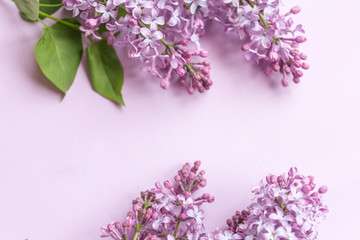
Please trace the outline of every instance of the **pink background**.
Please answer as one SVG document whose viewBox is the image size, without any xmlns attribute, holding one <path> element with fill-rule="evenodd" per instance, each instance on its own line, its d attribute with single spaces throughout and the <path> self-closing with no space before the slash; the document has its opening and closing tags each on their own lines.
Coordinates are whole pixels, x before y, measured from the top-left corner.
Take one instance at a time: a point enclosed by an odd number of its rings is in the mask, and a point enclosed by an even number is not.
<svg viewBox="0 0 360 240">
<path fill-rule="evenodd" d="M 126 58 L 124 53 L 120 53 L 126 72 L 123 94 L 127 104 L 126 108 L 119 107 L 92 92 L 84 64 L 80 66 L 74 84 L 64 99 L 41 73 L 35 61 L 34 47 L 42 32 L 41 23 L 29 24 L 20 19 L 14 5 L 9 1 L 0 1 L 1 92 L 0 97 L 0 239 L 13 240 L 28 238 L 34 240 L 99 239 L 99 228 L 114 220 L 122 220 L 130 207 L 130 203 L 141 191 L 152 187 L 155 181 L 171 178 L 186 161 L 202 160 L 208 180 L 207 191 L 216 197 L 216 201 L 205 208 L 208 230 L 224 226 L 226 218 L 231 216 L 234 211 L 246 207 L 250 201 L 252 188 L 269 172 L 279 174 L 286 171 L 292 166 L 297 166 L 302 173 L 314 175 L 319 185 L 328 185 L 329 191 L 324 198 L 330 209 L 329 218 L 320 225 L 319 240 L 357 239 L 360 211 L 359 205 L 360 109 L 360 72 L 359 51 L 360 35 L 356 27 L 360 2 L 353 0 L 343 3 L 335 1 L 292 1 L 286 1 L 288 6 L 301 3 L 303 12 L 294 19 L 302 23 L 307 31 L 308 42 L 302 48 L 309 56 L 310 69 L 303 78 L 301 84 L 281 88 L 278 75 L 269 81 L 255 66 L 245 61 L 235 40 L 225 44 L 221 27 L 210 27 L 208 36 L 203 39 L 203 46 L 209 50 L 215 84 L 208 93 L 191 96 L 175 85 L 167 91 L 160 89 L 158 80 L 138 71 L 137 62 Z"/>
</svg>

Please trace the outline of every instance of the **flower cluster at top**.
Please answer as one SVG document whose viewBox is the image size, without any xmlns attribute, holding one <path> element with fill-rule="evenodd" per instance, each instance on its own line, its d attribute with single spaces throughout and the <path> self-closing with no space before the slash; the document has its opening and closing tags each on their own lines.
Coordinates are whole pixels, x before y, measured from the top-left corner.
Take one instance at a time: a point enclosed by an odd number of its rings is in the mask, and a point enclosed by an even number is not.
<svg viewBox="0 0 360 240">
<path fill-rule="evenodd" d="M 254 189 L 255 201 L 245 210 L 241 212 L 237 212 L 232 218 L 227 220 L 228 228 L 225 233 L 235 234 L 238 239 L 255 240 L 253 239 L 296 240 L 312 240 L 317 239 L 318 233 L 316 229 L 320 219 L 324 219 L 328 210 L 327 206 L 323 204 L 321 195 L 327 192 L 327 187 L 323 186 L 316 190 L 316 186 L 313 181 L 314 177 L 299 175 L 296 168 L 291 168 L 287 175 L 285 174 L 279 176 L 269 175 L 266 180 L 261 182 L 260 186 Z"/>
<path fill-rule="evenodd" d="M 110 237 L 116 240 L 157 240 L 161 239 L 168 240 L 179 240 L 183 239 L 194 240 L 295 240 L 312 240 L 317 238 L 317 232 L 316 227 L 320 219 L 325 217 L 327 211 L 327 206 L 323 204 L 321 197 L 328 190 L 324 185 L 316 191 L 312 176 L 303 176 L 297 173 L 297 168 L 291 168 L 287 175 L 285 174 L 279 176 L 271 175 L 261 182 L 260 187 L 254 189 L 255 201 L 245 210 L 236 213 L 232 218 L 227 220 L 228 228 L 222 230 L 218 229 L 213 232 L 205 232 L 204 223 L 204 213 L 201 207 L 203 203 L 211 203 L 215 198 L 207 193 L 201 195 L 196 193 L 200 188 L 205 187 L 206 183 L 204 176 L 204 171 L 199 171 L 200 162 L 196 161 L 192 167 L 187 162 L 174 178 L 174 182 L 167 180 L 162 184 L 157 181 L 155 188 L 141 193 L 141 198 L 134 199 L 132 209 L 123 222 L 113 222 L 101 228 L 102 237 Z"/>
<path fill-rule="evenodd" d="M 63 0 L 64 7 L 68 10 L 72 10 L 74 17 L 79 15 L 82 20 L 83 24 L 80 28 L 85 34 L 85 36 L 90 36 L 94 40 L 99 40 L 107 38 L 108 43 L 117 46 L 126 46 L 128 50 L 128 57 L 140 59 L 145 64 L 141 69 L 148 72 L 161 79 L 161 88 L 168 89 L 172 78 L 178 79 L 182 85 L 187 87 L 189 93 L 192 94 L 197 90 L 200 92 L 209 89 L 212 84 L 209 73 L 210 68 L 209 61 L 205 60 L 208 54 L 206 50 L 202 49 L 199 42 L 200 35 L 204 33 L 204 18 L 207 11 L 197 10 L 198 6 L 207 6 L 206 0 L 184 0 L 185 2 L 178 0 Z"/>
<path fill-rule="evenodd" d="M 280 10 L 280 0 L 220 0 L 209 0 L 210 8 L 213 12 L 209 15 L 214 19 L 224 24 L 227 31 L 235 31 L 244 42 L 241 48 L 245 53 L 245 58 L 250 61 L 256 64 L 260 64 L 265 67 L 265 72 L 267 76 L 274 72 L 280 72 L 283 76 L 281 81 L 283 86 L 288 86 L 288 80 L 287 76 L 292 75 L 293 82 L 298 83 L 303 75 L 302 69 L 308 69 L 309 65 L 303 61 L 308 57 L 298 50 L 299 45 L 307 40 L 306 38 L 298 33 L 305 33 L 301 25 L 294 25 L 291 15 L 298 14 L 301 10 L 299 6 L 295 6 L 288 12 L 281 14 Z"/>
<path fill-rule="evenodd" d="M 138 198 L 133 201 L 133 211 L 129 212 L 124 222 L 114 222 L 101 229 L 102 233 L 102 237 L 111 237 L 116 240 L 137 239 L 144 239 L 148 240 L 165 239 L 169 240 L 188 239 L 195 240 L 205 235 L 203 222 L 204 216 L 200 206 L 206 202 L 211 203 L 215 199 L 207 193 L 196 196 L 196 192 L 200 189 L 206 186 L 206 180 L 204 177 L 204 171 L 199 171 L 200 162 L 196 161 L 192 167 L 187 162 L 174 178 L 174 182 L 167 180 L 162 184 L 158 181 L 155 185 L 155 188 L 141 193 L 141 198 Z"/>
<path fill-rule="evenodd" d="M 161 85 L 164 89 L 168 88 L 172 79 L 178 79 L 182 85 L 187 87 L 189 93 L 200 92 L 210 88 L 212 81 L 209 74 L 210 66 L 209 61 L 204 59 L 209 53 L 200 46 L 199 39 L 205 33 L 204 26 L 210 19 L 223 23 L 227 31 L 237 31 L 241 39 L 246 39 L 241 49 L 246 52 L 245 57 L 255 63 L 265 66 L 265 72 L 268 76 L 273 72 L 279 72 L 283 75 L 281 83 L 285 86 L 289 85 L 287 75 L 292 75 L 295 83 L 299 82 L 303 73 L 300 69 L 308 69 L 309 65 L 304 62 L 306 55 L 297 49 L 300 43 L 306 42 L 305 36 L 297 35 L 297 32 L 304 33 L 301 24 L 294 27 L 293 21 L 290 16 L 300 12 L 300 7 L 294 7 L 287 13 L 281 15 L 279 5 L 281 0 L 149 0 L 62 0 L 65 8 L 72 11 L 74 17 L 79 15 L 82 22 L 80 29 L 94 40 L 99 40 L 107 38 L 109 44 L 128 47 L 128 57 L 140 59 L 144 65 L 140 68 L 161 79 Z"/>
</svg>

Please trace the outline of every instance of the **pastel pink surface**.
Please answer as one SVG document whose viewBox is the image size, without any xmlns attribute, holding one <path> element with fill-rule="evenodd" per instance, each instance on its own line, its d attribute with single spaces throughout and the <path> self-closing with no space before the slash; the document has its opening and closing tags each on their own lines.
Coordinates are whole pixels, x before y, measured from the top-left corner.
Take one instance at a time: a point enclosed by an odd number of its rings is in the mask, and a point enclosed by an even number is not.
<svg viewBox="0 0 360 240">
<path fill-rule="evenodd" d="M 223 34 L 221 27 L 213 26 L 209 29 L 209 35 L 203 39 L 203 46 L 209 49 L 214 85 L 208 93 L 189 96 L 183 88 L 175 86 L 166 91 L 160 89 L 158 80 L 138 70 L 137 61 L 127 59 L 124 52 L 119 52 L 126 72 L 123 93 L 127 107 L 122 109 L 92 91 L 84 64 L 80 66 L 74 84 L 64 99 L 41 73 L 34 56 L 34 47 L 42 32 L 41 23 L 29 24 L 21 20 L 14 5 L 9 1 L 0 1 L 1 92 L 0 97 L 0 124 L 0 239 L 14 240 L 27 238 L 34 240 L 99 239 L 99 228 L 114 220 L 122 220 L 131 206 L 131 201 L 143 190 L 153 187 L 153 182 L 170 178 L 187 161 L 202 160 L 208 182 L 206 191 L 216 196 L 216 201 L 205 208 L 208 230 L 225 226 L 225 219 L 231 216 L 235 210 L 244 209 L 250 202 L 252 188 L 269 172 L 279 174 L 286 171 L 292 166 L 297 166 L 302 173 L 315 176 L 316 184 L 329 186 L 329 191 L 324 198 L 330 209 L 329 217 L 320 226 L 319 240 L 355 239 L 358 234 L 360 210 L 359 206 L 360 108 L 359 48 L 360 36 L 351 23 L 357 22 L 359 2 L 354 0 L 341 5 L 338 1 L 327 1 L 326 8 L 322 1 L 287 1 L 287 6 L 301 4 L 303 11 L 295 20 L 306 28 L 308 41 L 302 49 L 308 54 L 311 67 L 298 85 L 292 84 L 286 89 L 280 86 L 279 76 L 269 79 L 255 66 L 245 61 L 238 45 Z"/>
</svg>

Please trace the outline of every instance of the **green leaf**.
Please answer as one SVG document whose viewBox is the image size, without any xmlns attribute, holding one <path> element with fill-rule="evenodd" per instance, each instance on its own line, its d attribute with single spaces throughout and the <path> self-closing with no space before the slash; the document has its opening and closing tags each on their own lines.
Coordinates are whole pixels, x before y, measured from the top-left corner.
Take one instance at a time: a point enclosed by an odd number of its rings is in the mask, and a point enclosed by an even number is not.
<svg viewBox="0 0 360 240">
<path fill-rule="evenodd" d="M 64 93 L 69 89 L 73 82 L 82 56 L 83 50 L 81 38 L 81 32 L 75 30 L 60 23 L 57 23 L 52 26 L 44 28 L 44 31 L 42 36 L 37 43 L 35 50 L 35 56 L 40 67 L 45 76 L 57 87 Z M 64 20 L 72 23 L 76 23 L 76 21 L 64 19 Z"/>
<path fill-rule="evenodd" d="M 125 9 L 121 8 L 118 10 L 118 14 L 117 18 L 119 21 L 120 17 L 124 17 L 129 14 Z"/>
<path fill-rule="evenodd" d="M 86 50 L 87 56 L 87 60 L 90 72 L 92 84 L 93 89 L 101 95 L 118 103 L 125 106 L 121 93 L 124 77 L 124 73 L 123 68 L 113 47 L 107 44 L 106 40 L 103 40 L 99 42 L 94 42 L 92 46 L 88 47 Z"/>
<path fill-rule="evenodd" d="M 57 11 L 57 10 L 62 7 L 61 6 L 53 7 L 46 7 L 40 6 L 40 11 L 41 11 L 50 15 Z M 57 4 L 62 3 L 62 0 L 40 0 L 40 4 Z M 45 18 L 44 16 L 40 16 L 40 19 L 44 19 Z"/>
<path fill-rule="evenodd" d="M 38 17 L 39 13 L 39 2 L 36 0 L 14 0 L 15 3 L 18 9 L 25 20 L 32 21 L 36 21 Z"/>
</svg>

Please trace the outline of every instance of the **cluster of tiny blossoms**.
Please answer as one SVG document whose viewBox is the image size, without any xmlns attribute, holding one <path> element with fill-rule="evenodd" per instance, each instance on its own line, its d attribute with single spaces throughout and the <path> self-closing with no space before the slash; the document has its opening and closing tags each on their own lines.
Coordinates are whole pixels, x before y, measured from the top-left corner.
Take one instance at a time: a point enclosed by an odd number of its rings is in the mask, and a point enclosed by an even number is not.
<svg viewBox="0 0 360 240">
<path fill-rule="evenodd" d="M 261 239 L 266 240 L 312 240 L 317 239 L 317 232 L 316 228 L 320 219 L 323 219 L 328 211 L 327 206 L 322 203 L 321 194 L 327 193 L 327 187 L 323 186 L 316 191 L 313 176 L 303 176 L 298 174 L 296 168 L 291 168 L 287 175 L 285 174 L 279 176 L 269 175 L 264 182 L 263 180 L 259 187 L 254 189 L 255 201 L 245 210 L 241 212 L 237 212 L 232 218 L 227 220 L 228 228 L 225 232 L 234 239 L 249 240 Z"/>
<path fill-rule="evenodd" d="M 302 69 L 308 69 L 309 65 L 304 62 L 306 55 L 298 50 L 299 45 L 307 40 L 306 38 L 298 33 L 305 33 L 301 25 L 294 25 L 291 15 L 297 14 L 301 11 L 299 6 L 294 7 L 288 12 L 284 14 L 280 14 L 280 0 L 208 0 L 211 11 L 210 17 L 224 24 L 227 31 L 236 31 L 244 42 L 241 48 L 245 53 L 245 58 L 250 61 L 256 64 L 260 64 L 265 67 L 265 73 L 269 76 L 273 72 L 280 72 L 283 76 L 281 81 L 283 86 L 289 86 L 287 75 L 292 75 L 293 82 L 298 83 L 303 75 Z"/>
<path fill-rule="evenodd" d="M 140 59 L 143 64 L 142 69 L 161 79 L 160 86 L 166 90 L 174 79 L 179 80 L 181 85 L 186 86 L 189 93 L 193 94 L 196 89 L 200 92 L 209 89 L 212 84 L 209 73 L 210 65 L 209 61 L 203 59 L 207 57 L 208 52 L 200 47 L 199 38 L 204 32 L 204 19 L 208 11 L 198 9 L 198 6 L 208 6 L 205 0 L 156 0 L 63 0 L 64 7 L 73 12 L 73 17 L 79 16 L 82 24 L 80 30 L 84 32 L 86 36 L 96 41 L 107 39 L 108 43 L 115 46 L 127 46 L 128 57 Z"/>
<path fill-rule="evenodd" d="M 297 168 L 291 168 L 289 172 L 280 176 L 270 175 L 265 180 L 261 181 L 260 186 L 252 190 L 255 195 L 253 203 L 245 210 L 241 212 L 237 211 L 232 218 L 227 220 L 228 229 L 218 230 L 206 234 L 203 222 L 205 217 L 200 205 L 206 202 L 211 203 L 215 198 L 206 193 L 196 197 L 195 192 L 206 185 L 206 181 L 204 177 L 204 171 L 199 171 L 200 162 L 196 161 L 192 167 L 187 162 L 174 178 L 174 182 L 167 180 L 162 184 L 157 182 L 154 189 L 141 193 L 141 197 L 133 201 L 133 211 L 129 212 L 124 222 L 114 222 L 101 229 L 102 237 L 110 237 L 116 240 L 135 240 L 139 239 L 152 240 L 162 239 L 167 240 L 179 240 L 184 239 L 195 240 L 317 240 L 317 232 L 316 228 L 320 219 L 325 218 L 328 208 L 322 203 L 321 195 L 327 192 L 327 187 L 323 186 L 316 191 L 312 176 L 303 176 L 297 173 Z"/>
<path fill-rule="evenodd" d="M 167 180 L 162 184 L 157 182 L 154 189 L 141 193 L 141 197 L 133 201 L 133 211 L 129 212 L 124 222 L 114 222 L 100 229 L 103 233 L 101 237 L 111 237 L 116 240 L 138 239 L 155 240 L 160 239 L 173 240 L 184 239 L 195 240 L 205 236 L 203 221 L 204 217 L 201 205 L 206 202 L 211 203 L 215 198 L 206 193 L 196 197 L 196 192 L 201 188 L 206 187 L 206 180 L 203 176 L 205 172 L 199 170 L 200 162 L 196 161 L 192 167 L 187 162 L 174 178 L 174 182 Z"/>
<path fill-rule="evenodd" d="M 128 47 L 128 57 L 140 59 L 144 65 L 140 68 L 161 79 L 160 85 L 166 90 L 169 86 L 171 81 L 178 80 L 182 85 L 187 87 L 189 93 L 200 92 L 209 89 L 212 84 L 209 73 L 210 63 L 206 59 L 208 52 L 200 47 L 199 38 L 205 34 L 204 26 L 208 20 L 215 20 L 223 24 L 227 31 L 236 31 L 244 42 L 241 48 L 245 53 L 246 59 L 265 67 L 265 73 L 270 76 L 272 72 L 280 72 L 283 76 L 281 81 L 284 87 L 289 85 L 288 76 L 292 75 L 293 82 L 298 83 L 303 74 L 302 69 L 308 69 L 309 65 L 305 61 L 307 56 L 298 50 L 299 45 L 307 40 L 297 33 L 305 33 L 300 24 L 295 26 L 291 16 L 300 12 L 300 7 L 296 6 L 284 14 L 280 14 L 280 0 L 128 0 L 63 0 L 64 8 L 73 11 L 73 17 L 79 16 L 82 21 L 81 29 L 86 35 L 96 41 L 106 38 L 109 44 Z"/>
</svg>

